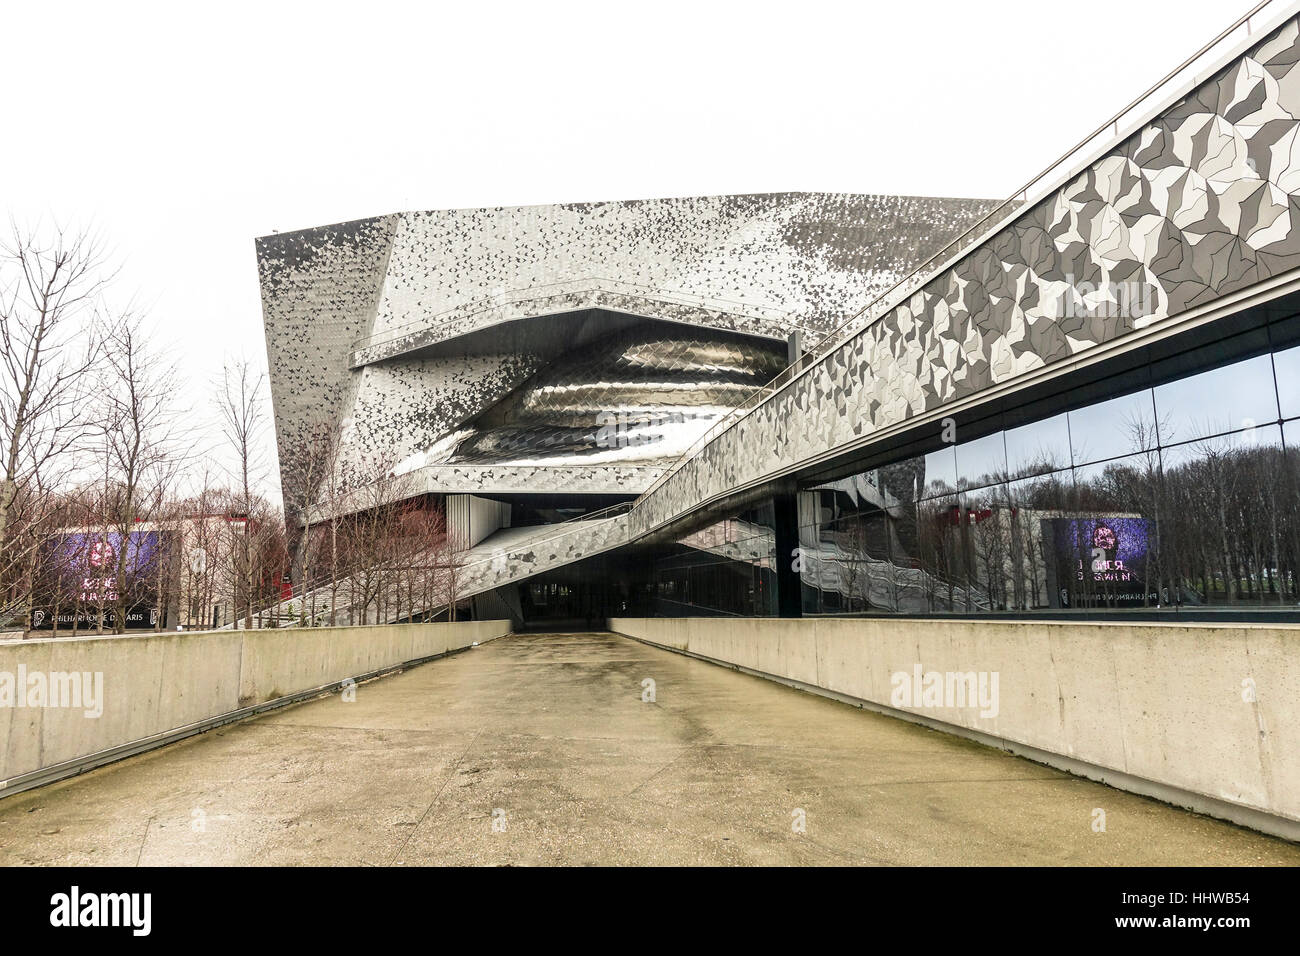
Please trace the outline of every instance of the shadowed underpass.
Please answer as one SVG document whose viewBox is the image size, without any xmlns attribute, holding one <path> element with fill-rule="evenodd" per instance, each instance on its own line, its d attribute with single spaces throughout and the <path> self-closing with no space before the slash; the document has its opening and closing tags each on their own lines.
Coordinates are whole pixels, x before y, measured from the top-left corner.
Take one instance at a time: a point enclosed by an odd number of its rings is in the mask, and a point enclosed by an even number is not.
<svg viewBox="0 0 1300 956">
<path fill-rule="evenodd" d="M 1087 781 L 977 744 L 608 634 L 515 635 L 357 688 L 355 702 L 332 696 L 237 724 L 0 803 L 0 862 L 4 864 L 940 864 L 1223 865 L 1300 864 L 1300 847 Z M 1093 832 L 1095 808 L 1106 810 L 1106 832 Z M 642 701 L 644 679 L 655 681 L 655 701 Z M 794 831 L 801 810 L 807 829 Z"/>
</svg>

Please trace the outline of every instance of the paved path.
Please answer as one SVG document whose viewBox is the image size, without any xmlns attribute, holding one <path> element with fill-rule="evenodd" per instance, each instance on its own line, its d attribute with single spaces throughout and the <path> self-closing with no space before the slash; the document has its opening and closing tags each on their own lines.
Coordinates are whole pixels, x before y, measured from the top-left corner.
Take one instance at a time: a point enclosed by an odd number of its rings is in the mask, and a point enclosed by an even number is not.
<svg viewBox="0 0 1300 956">
<path fill-rule="evenodd" d="M 612 635 L 514 636 L 359 687 L 354 703 L 333 696 L 247 721 L 0 803 L 0 863 L 221 864 L 1300 864 L 1299 847 L 1061 773 L 995 750 Z M 1106 833 L 1092 832 L 1093 808 L 1106 810 Z M 656 681 L 656 702 L 641 701 L 643 679 Z M 806 833 L 792 832 L 795 810 L 805 813 Z"/>
</svg>

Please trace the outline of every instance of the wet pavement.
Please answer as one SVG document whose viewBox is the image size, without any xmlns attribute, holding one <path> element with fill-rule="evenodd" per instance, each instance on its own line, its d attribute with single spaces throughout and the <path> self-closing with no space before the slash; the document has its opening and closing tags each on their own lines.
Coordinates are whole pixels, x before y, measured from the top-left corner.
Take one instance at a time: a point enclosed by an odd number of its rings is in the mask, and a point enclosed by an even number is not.
<svg viewBox="0 0 1300 956">
<path fill-rule="evenodd" d="M 334 695 L 239 723 L 43 788 L 0 801 L 0 864 L 196 864 L 485 865 L 612 864 L 1299 865 L 1300 847 L 1063 773 L 978 744 L 609 634 L 514 635 L 356 688 L 355 702 Z M 1093 831 L 1095 809 L 1105 810 L 1106 832 Z"/>
</svg>

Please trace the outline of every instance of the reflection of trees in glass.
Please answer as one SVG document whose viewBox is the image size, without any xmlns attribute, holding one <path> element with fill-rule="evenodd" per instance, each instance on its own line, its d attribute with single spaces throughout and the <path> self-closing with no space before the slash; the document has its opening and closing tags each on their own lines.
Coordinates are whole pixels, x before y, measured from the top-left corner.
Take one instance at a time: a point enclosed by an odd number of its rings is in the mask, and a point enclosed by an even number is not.
<svg viewBox="0 0 1300 956">
<path fill-rule="evenodd" d="M 1294 454 L 1286 455 L 1278 444 L 1255 441 L 1247 434 L 1208 440 L 1165 452 L 1163 493 L 1167 503 L 1166 529 L 1161 541 L 1172 584 L 1181 589 L 1184 602 L 1216 604 L 1289 604 L 1296 600 L 1297 548 L 1296 482 Z"/>
<path fill-rule="evenodd" d="M 1126 456 L 1072 470 L 1069 458 L 1045 452 L 1017 466 L 1015 475 L 990 475 L 991 487 L 925 497 L 924 458 L 914 458 L 877 469 L 871 481 L 887 495 L 884 507 L 841 501 L 824 539 L 840 555 L 838 579 L 846 611 L 884 606 L 905 611 L 969 611 L 989 609 L 1104 608 L 1209 604 L 1280 605 L 1300 601 L 1300 470 L 1274 425 L 1157 451 L 1157 430 L 1166 426 L 1137 411 L 1115 422 Z M 1094 571 L 1096 526 L 1110 522 L 1123 536 L 1142 535 L 1142 550 L 1118 573 L 1112 564 L 1120 557 L 1115 550 Z"/>
<path fill-rule="evenodd" d="M 1135 515 L 1149 520 L 1153 532 L 1148 550 L 1144 604 L 1276 604 L 1294 601 L 1296 586 L 1295 476 L 1293 464 L 1276 439 L 1262 441 L 1252 433 L 1240 433 L 1155 452 L 1146 452 L 1113 462 L 1084 476 L 1077 471 L 1071 512 L 1081 518 L 1100 515 Z M 1094 580 L 1085 560 L 1082 580 L 1073 582 L 1080 604 L 1110 606 L 1117 598 L 1112 582 Z M 1079 554 L 1088 554 L 1088 541 L 1075 542 Z M 1276 437 L 1276 429 L 1260 430 Z"/>
<path fill-rule="evenodd" d="M 1075 538 L 1068 543 L 1074 567 L 1061 570 L 1068 573 L 1062 583 L 1069 593 L 1073 607 L 1114 607 L 1125 605 L 1154 603 L 1149 582 L 1151 554 L 1149 546 L 1144 546 L 1143 565 L 1139 568 L 1129 567 L 1126 572 L 1135 575 L 1135 580 L 1123 581 L 1099 573 L 1093 564 L 1095 543 L 1092 537 L 1098 527 L 1126 519 L 1143 522 L 1148 531 L 1153 527 L 1159 483 L 1159 457 L 1154 451 L 1106 464 L 1086 471 L 1077 471 L 1067 510 Z"/>
<path fill-rule="evenodd" d="M 1052 596 L 1049 592 L 1049 564 L 1056 561 L 1051 540 L 1044 540 L 1042 524 L 1062 514 L 1071 492 L 1070 472 L 1055 471 L 1034 478 L 1017 482 L 1009 488 L 1008 495 L 1012 532 L 1014 586 L 1017 607 L 1029 609 L 1053 606 Z"/>
<path fill-rule="evenodd" d="M 890 552 L 895 550 L 890 539 L 890 526 L 886 511 L 865 504 L 839 517 L 823 536 L 822 541 L 830 560 L 825 563 L 826 576 L 818 580 L 822 587 L 834 589 L 839 597 L 833 599 L 829 593 L 824 597 L 843 602 L 842 609 L 847 612 L 864 611 L 874 609 L 899 610 Z"/>
<path fill-rule="evenodd" d="M 868 519 L 862 513 L 848 517 L 837 523 L 831 539 L 838 552 L 837 559 L 840 571 L 840 583 L 843 593 L 843 611 L 850 612 L 869 609 L 871 605 L 871 568 L 870 564 Z"/>
</svg>

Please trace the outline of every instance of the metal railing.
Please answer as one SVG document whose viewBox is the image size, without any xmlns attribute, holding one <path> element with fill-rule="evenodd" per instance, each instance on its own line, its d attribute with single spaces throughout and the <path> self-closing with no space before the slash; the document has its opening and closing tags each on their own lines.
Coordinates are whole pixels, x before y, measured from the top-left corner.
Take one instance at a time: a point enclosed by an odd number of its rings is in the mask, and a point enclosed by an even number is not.
<svg viewBox="0 0 1300 956">
<path fill-rule="evenodd" d="M 811 335 L 817 332 L 791 321 L 789 310 L 753 303 L 747 303 L 716 296 L 705 296 L 673 290 L 659 289 L 622 280 L 603 278 L 584 278 L 537 285 L 469 300 L 424 318 L 386 329 L 355 340 L 349 349 L 354 354 L 368 349 L 377 348 L 416 336 L 433 335 L 469 318 L 506 305 L 594 292 L 605 292 L 661 301 L 683 306 L 737 314 L 771 324 L 779 329 L 783 338 L 787 330 L 799 330 Z"/>
<path fill-rule="evenodd" d="M 362 563 L 348 572 L 328 576 L 295 589 L 294 596 L 285 598 L 253 613 L 254 619 L 263 622 L 268 618 L 283 622 L 275 626 L 289 627 L 305 621 L 309 625 L 338 608 L 330 604 L 308 608 L 307 601 L 311 595 L 326 589 L 337 589 L 340 593 L 348 591 L 347 580 L 354 575 L 370 569 L 371 565 Z M 620 503 L 600 510 L 572 517 L 548 526 L 554 530 L 539 537 L 525 538 L 519 542 L 518 549 L 533 549 L 573 532 L 578 523 L 606 520 L 629 512 L 632 502 Z M 490 567 L 504 554 L 508 554 L 512 548 L 461 564 L 448 564 L 443 567 L 459 577 Z M 244 619 L 242 615 L 238 620 L 227 625 L 222 629 L 242 629 Z M 442 603 L 423 609 L 421 614 L 445 609 L 448 604 Z M 396 565 L 385 570 L 392 571 L 405 571 L 410 569 L 405 565 Z M 295 602 L 301 602 L 300 607 L 294 608 Z"/>
<path fill-rule="evenodd" d="M 708 429 L 632 503 L 636 509 L 712 442 L 846 342 L 881 322 L 898 304 L 1017 218 L 1026 207 L 1037 203 L 1083 171 L 1116 144 L 1125 140 L 1152 117 L 1146 115 L 1133 127 L 1120 132 L 1120 122 L 1160 92 L 1172 97 L 1175 79 L 1185 83 L 1190 91 L 1204 81 L 1202 77 L 1185 78 L 1188 70 L 1235 35 L 1244 25 L 1247 36 L 1251 33 L 1251 19 L 1276 0 L 1262 0 L 1224 30 L 1023 185 L 839 325 L 821 336 L 814 347 Z M 1105 147 L 1090 149 L 1104 136 Z M 1219 63 L 1209 72 L 1217 72 L 1224 64 Z M 1086 157 L 1071 165 L 1082 153 Z"/>
<path fill-rule="evenodd" d="M 268 617 L 280 617 L 289 615 L 283 609 L 292 607 L 293 602 L 304 599 L 308 595 L 345 580 L 353 575 L 364 571 L 367 565 L 363 562 L 358 562 L 345 570 L 324 574 L 305 582 L 291 586 L 287 595 L 283 594 L 255 607 L 249 612 L 244 608 L 237 608 L 238 614 L 225 624 L 219 626 L 216 630 L 244 629 L 246 620 L 250 617 L 257 622 L 262 622 Z M 260 623 L 254 626 L 266 626 Z"/>
</svg>

